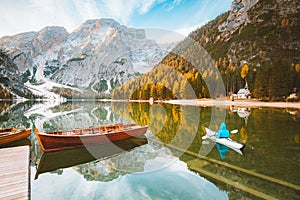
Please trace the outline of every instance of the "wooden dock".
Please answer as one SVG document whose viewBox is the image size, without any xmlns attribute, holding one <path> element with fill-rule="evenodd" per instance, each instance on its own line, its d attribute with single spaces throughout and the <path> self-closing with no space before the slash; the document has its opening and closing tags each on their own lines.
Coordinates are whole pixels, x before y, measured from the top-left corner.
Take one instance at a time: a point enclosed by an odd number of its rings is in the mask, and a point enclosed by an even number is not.
<svg viewBox="0 0 300 200">
<path fill-rule="evenodd" d="M 17 147 L 12 147 L 0 149 L 0 199 L 29 199 L 29 177 L 30 179 L 29 172 L 29 166 L 30 146 L 19 146 Z"/>
</svg>

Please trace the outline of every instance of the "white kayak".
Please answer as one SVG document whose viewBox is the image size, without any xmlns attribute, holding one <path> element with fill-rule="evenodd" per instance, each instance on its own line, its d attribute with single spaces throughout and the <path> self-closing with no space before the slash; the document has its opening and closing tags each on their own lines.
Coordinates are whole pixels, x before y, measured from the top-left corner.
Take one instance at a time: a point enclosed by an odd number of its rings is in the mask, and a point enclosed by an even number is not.
<svg viewBox="0 0 300 200">
<path fill-rule="evenodd" d="M 209 129 L 210 128 L 205 127 L 206 133 L 206 135 L 201 138 L 204 139 L 209 139 L 213 141 L 226 146 L 234 150 L 242 155 L 243 155 L 242 150 L 243 149 L 245 145 L 239 143 L 230 139 L 231 138 L 217 138 L 214 136 L 218 133 L 214 131 Z"/>
</svg>

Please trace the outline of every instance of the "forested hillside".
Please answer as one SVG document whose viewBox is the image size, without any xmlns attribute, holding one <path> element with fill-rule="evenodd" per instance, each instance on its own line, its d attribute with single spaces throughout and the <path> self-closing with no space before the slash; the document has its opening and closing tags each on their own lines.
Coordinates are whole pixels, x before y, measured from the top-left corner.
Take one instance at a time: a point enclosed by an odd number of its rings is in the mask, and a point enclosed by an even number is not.
<svg viewBox="0 0 300 200">
<path fill-rule="evenodd" d="M 219 16 L 215 19 L 193 32 L 180 44 L 176 48 L 187 45 L 191 39 L 196 42 L 199 48 L 203 47 L 211 57 L 214 65 L 220 72 L 224 85 L 225 96 L 236 92 L 245 85 L 246 80 L 253 97 L 260 99 L 277 100 L 282 100 L 292 93 L 300 91 L 300 36 L 299 32 L 300 28 L 300 7 L 296 0 L 277 0 L 273 1 L 269 0 L 261 0 L 248 10 L 243 9 L 242 1 L 234 1 L 233 4 L 239 4 L 240 10 L 236 11 L 236 7 L 232 6 L 232 10 Z M 211 91 L 208 87 L 209 80 L 218 80 L 220 75 L 212 72 L 211 67 L 206 67 L 212 63 L 207 57 L 199 54 L 194 46 L 192 47 L 186 47 L 184 53 L 178 54 L 176 50 L 167 55 L 152 71 L 120 87 L 113 92 L 113 98 L 149 99 L 151 97 L 158 99 L 191 98 L 216 97 L 211 94 Z M 184 94 L 188 85 L 192 87 L 195 95 L 188 95 Z M 235 20 L 237 24 L 235 29 L 230 28 L 230 23 Z M 174 75 L 174 70 L 183 76 L 181 79 Z M 200 57 L 196 62 L 189 62 L 191 58 Z M 214 91 L 222 91 L 219 86 Z M 242 22 L 239 18 L 246 19 Z M 222 92 L 217 93 L 222 97 Z M 206 58 L 206 62 L 201 60 Z"/>
</svg>

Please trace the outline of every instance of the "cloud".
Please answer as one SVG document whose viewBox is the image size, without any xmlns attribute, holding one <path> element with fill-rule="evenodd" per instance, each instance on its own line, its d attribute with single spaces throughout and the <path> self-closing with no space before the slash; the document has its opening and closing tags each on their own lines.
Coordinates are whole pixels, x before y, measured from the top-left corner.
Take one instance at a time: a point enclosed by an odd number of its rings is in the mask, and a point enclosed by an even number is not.
<svg viewBox="0 0 300 200">
<path fill-rule="evenodd" d="M 52 25 L 63 26 L 70 32 L 76 28 L 87 19 L 110 18 L 114 19 L 122 24 L 126 25 L 136 12 L 140 15 L 147 14 L 151 9 L 157 5 L 165 6 L 166 11 L 171 10 L 180 3 L 180 0 L 166 1 L 168 0 L 87 0 L 84 1 L 80 0 L 30 0 L 26 1 L 22 0 L 18 0 L 1 2 L 5 0 L 0 0 L 2 6 L 0 8 L 0 37 L 4 35 L 10 35 L 22 32 L 33 31 L 37 31 L 43 28 L 43 27 Z"/>
<path fill-rule="evenodd" d="M 200 27 L 201 27 L 201 24 L 197 24 L 197 25 L 188 26 L 177 29 L 176 32 L 177 32 L 185 36 L 188 36 L 188 34 Z M 204 24 L 203 22 L 202 26 Z"/>
<path fill-rule="evenodd" d="M 139 9 L 139 13 L 142 14 L 144 14 L 148 12 L 152 7 L 155 3 L 155 0 L 143 0 L 145 1 L 141 1 L 143 2 Z"/>
<path fill-rule="evenodd" d="M 176 199 L 185 197 L 185 199 L 228 199 L 228 194 L 209 181 L 193 172 L 189 171 L 187 164 L 174 157 L 175 162 L 168 166 L 159 170 L 154 171 L 150 173 L 136 173 L 123 175 L 109 182 L 95 181 L 85 181 L 83 174 L 76 170 L 76 167 L 63 169 L 63 173 L 60 175 L 53 173 L 49 173 L 41 174 L 38 179 L 32 182 L 32 189 L 31 194 L 32 199 L 39 199 L 41 196 L 44 199 L 124 199 L 128 200 L 139 199 Z M 31 178 L 33 181 L 36 169 L 31 166 Z M 101 176 L 101 170 L 98 166 L 94 166 L 94 169 L 99 170 Z M 152 162 L 152 160 L 147 161 Z M 86 167 L 85 169 L 90 169 Z"/>
<path fill-rule="evenodd" d="M 166 7 L 169 7 L 165 10 L 167 11 L 170 11 L 171 10 L 175 7 L 180 4 L 181 0 L 174 0 L 169 4 L 170 5 L 166 4 L 165 3 Z"/>
<path fill-rule="evenodd" d="M 148 12 L 153 6 L 157 5 L 162 4 L 165 9 L 166 13 L 167 12 L 171 10 L 175 7 L 180 4 L 181 0 L 173 0 L 169 1 L 165 0 L 143 0 L 139 2 L 141 2 L 141 7 L 140 5 L 139 12 L 140 14 L 144 14 Z"/>
<path fill-rule="evenodd" d="M 36 31 L 46 26 L 52 25 L 65 26 L 67 29 L 75 27 L 81 20 L 79 16 L 73 15 L 76 10 L 75 4 L 71 1 L 63 1 L 57 0 L 47 1 L 31 0 L 27 1 L 17 0 L 15 1 L 9 1 L 4 4 L 5 6 L 0 6 L 0 28 L 0 35 L 10 35 L 22 32 L 32 31 Z"/>
<path fill-rule="evenodd" d="M 105 13 L 105 15 L 117 20 L 118 21 L 124 24 L 126 24 L 134 13 L 136 10 L 140 14 L 145 14 L 149 12 L 154 6 L 158 5 L 163 4 L 164 8 L 165 6 L 167 11 L 172 9 L 179 4 L 181 0 L 175 0 L 168 2 L 170 1 L 164 0 L 126 0 L 128 1 L 120 0 L 101 0 L 97 1 L 99 13 Z"/>
<path fill-rule="evenodd" d="M 112 1 L 110 0 L 102 0 L 97 3 L 97 9 L 98 9 L 100 16 L 101 14 L 109 18 L 112 18 L 124 24 L 125 23 L 128 21 L 130 17 L 134 10 L 137 6 L 139 4 L 137 0 L 127 0 L 129 1 L 117 0 Z"/>
</svg>

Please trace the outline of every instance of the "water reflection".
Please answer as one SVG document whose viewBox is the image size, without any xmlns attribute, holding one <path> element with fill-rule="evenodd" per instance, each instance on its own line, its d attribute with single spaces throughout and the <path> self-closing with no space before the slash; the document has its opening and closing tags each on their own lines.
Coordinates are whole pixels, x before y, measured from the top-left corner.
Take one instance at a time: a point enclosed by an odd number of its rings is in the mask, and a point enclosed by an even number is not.
<svg viewBox="0 0 300 200">
<path fill-rule="evenodd" d="M 7 148 L 11 147 L 26 146 L 30 146 L 31 144 L 31 143 L 30 139 L 26 138 L 19 140 L 14 142 L 3 145 L 2 144 L 0 148 Z"/>
<path fill-rule="evenodd" d="M 0 127 L 14 127 L 19 129 L 30 128 L 31 122 L 30 124 L 30 119 L 28 119 L 25 115 L 24 117 L 24 112 L 29 109 L 33 106 L 34 102 L 30 102 L 30 101 L 21 103 L 9 101 L 7 102 L 0 101 Z"/>
<path fill-rule="evenodd" d="M 84 170 L 76 170 L 79 171 L 86 171 L 87 168 L 91 167 L 82 164 L 87 163 L 97 160 L 98 163 L 100 160 L 104 160 L 117 155 L 125 153 L 137 147 L 147 144 L 147 137 L 141 137 L 139 138 L 133 138 L 125 140 L 112 143 L 104 144 L 100 145 L 90 146 L 86 148 L 80 148 L 48 153 L 43 153 L 40 158 L 38 162 L 37 170 L 36 172 L 35 179 L 37 179 L 40 174 L 47 172 L 55 171 L 60 169 L 59 173 L 61 174 L 63 168 L 74 167 L 72 166 L 81 165 L 76 168 L 84 168 Z M 85 172 L 84 177 L 91 176 L 86 173 Z"/>
<path fill-rule="evenodd" d="M 148 174 L 128 174 L 121 176 L 112 178 L 108 180 L 104 178 L 104 181 L 88 181 L 82 178 L 82 174 L 75 170 L 69 168 L 65 170 L 62 175 L 46 174 L 35 181 L 32 187 L 31 199 L 39 199 L 40 197 L 52 199 L 134 199 L 204 199 L 208 198 L 213 199 L 228 199 L 228 194 L 224 191 L 219 189 L 212 183 L 188 170 L 187 165 L 177 159 L 170 167 Z M 86 177 L 92 179 L 98 175 L 89 173 L 93 178 Z"/>
<path fill-rule="evenodd" d="M 199 153 L 200 157 L 207 156 L 213 149 L 216 145 L 216 147 L 220 155 L 220 158 L 225 159 L 227 153 L 230 149 L 240 154 L 240 155 L 244 155 L 242 149 L 232 148 L 234 147 L 229 148 L 228 146 L 215 142 L 214 142 L 210 140 L 203 140 L 202 143 Z"/>
<path fill-rule="evenodd" d="M 216 143 L 217 148 L 220 154 L 220 156 L 223 160 L 226 156 L 226 152 L 227 153 L 229 149 L 230 148 L 226 146 L 218 143 Z"/>
<path fill-rule="evenodd" d="M 237 113 L 237 114 L 241 119 L 242 117 L 245 121 L 245 124 L 247 124 L 247 121 L 249 116 L 251 112 L 251 108 L 243 107 L 239 107 L 231 106 L 230 109 L 231 112 L 236 113 Z"/>
<path fill-rule="evenodd" d="M 111 190 L 125 187 L 127 189 L 119 193 L 127 196 L 132 191 L 132 196 L 146 194 L 153 198 L 171 198 L 173 193 L 176 197 L 199 199 L 203 194 L 214 195 L 207 191 L 211 189 L 220 195 L 212 196 L 214 198 L 226 199 L 226 198 L 235 199 L 245 198 L 252 199 L 251 195 L 221 183 L 206 175 L 199 176 L 191 171 L 195 165 L 201 169 L 224 178 L 280 199 L 299 199 L 298 190 L 272 182 L 226 167 L 228 163 L 239 168 L 254 172 L 296 185 L 300 185 L 300 175 L 298 171 L 300 160 L 299 138 L 300 118 L 298 110 L 292 110 L 268 108 L 246 110 L 249 114 L 239 115 L 238 113 L 225 108 L 214 108 L 215 114 L 226 112 L 226 123 L 229 130 L 238 129 L 238 133 L 231 135 L 232 139 L 241 143 L 247 142 L 244 157 L 231 150 L 226 151 L 226 156 L 222 158 L 218 147 L 203 144 L 202 137 L 205 133 L 200 127 L 210 125 L 212 120 L 212 112 L 213 108 L 175 105 L 157 104 L 152 105 L 135 103 L 107 102 L 67 102 L 62 104 L 50 103 L 46 105 L 40 102 L 30 102 L 19 104 L 2 102 L 0 110 L 0 127 L 21 127 L 32 128 L 36 127 L 45 131 L 50 131 L 72 129 L 79 127 L 118 123 L 136 123 L 140 125 L 149 125 L 149 131 L 146 135 L 147 143 L 117 155 L 103 159 L 89 160 L 85 163 L 74 163 L 67 167 L 62 166 L 50 169 L 51 173 L 44 172 L 37 180 L 33 181 L 36 170 L 35 165 L 41 159 L 42 153 L 36 140 L 35 135 L 31 134 L 32 198 L 37 200 L 39 196 L 44 195 L 50 198 L 65 199 L 70 197 L 73 192 L 83 198 L 104 197 L 106 193 L 105 189 Z M 207 152 L 205 156 L 209 161 L 192 155 L 186 152 L 198 153 L 205 146 Z M 90 191 L 84 193 L 82 189 L 73 186 L 79 184 Z M 67 156 L 62 156 L 61 160 L 70 161 Z M 225 166 L 214 163 L 216 161 L 223 163 Z M 203 177 L 208 178 L 210 182 L 204 181 Z M 55 191 L 55 196 L 51 196 L 51 191 Z M 176 172 L 176 167 L 183 169 Z M 49 181 L 54 185 L 49 187 Z M 152 173 L 139 173 L 141 172 L 154 172 Z M 173 145 L 176 149 L 168 146 Z M 182 197 L 179 192 L 183 193 Z M 199 187 L 202 183 L 203 187 Z"/>
</svg>

